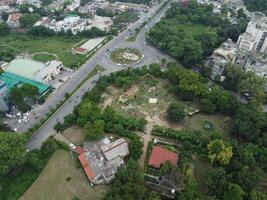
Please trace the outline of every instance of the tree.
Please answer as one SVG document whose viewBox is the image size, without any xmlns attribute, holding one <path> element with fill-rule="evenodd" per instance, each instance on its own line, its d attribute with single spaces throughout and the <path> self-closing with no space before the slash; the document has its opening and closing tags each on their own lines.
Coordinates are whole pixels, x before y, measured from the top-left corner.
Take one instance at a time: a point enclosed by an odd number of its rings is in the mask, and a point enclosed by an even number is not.
<svg viewBox="0 0 267 200">
<path fill-rule="evenodd" d="M 104 128 L 105 122 L 101 120 L 95 120 L 95 121 L 91 123 L 89 122 L 85 125 L 86 133 L 86 138 L 89 140 L 98 140 L 102 138 L 104 133 Z"/>
<path fill-rule="evenodd" d="M 250 193 L 250 199 L 253 200 L 266 200 L 267 199 L 267 195 L 259 191 L 254 189 L 254 191 L 253 189 Z"/>
<path fill-rule="evenodd" d="M 259 106 L 252 102 L 249 102 L 248 104 L 240 106 L 237 110 L 233 118 L 233 122 L 235 129 L 235 131 L 238 135 L 248 139 L 256 139 L 259 135 L 264 124 L 264 115 Z"/>
<path fill-rule="evenodd" d="M 116 179 L 112 185 L 111 191 L 105 194 L 104 200 L 127 200 L 142 200 L 145 198 L 146 194 L 146 190 L 144 182 L 144 174 L 137 161 L 131 159 L 125 167 L 120 168 L 116 175 Z"/>
<path fill-rule="evenodd" d="M 216 109 L 216 105 L 209 99 L 201 99 L 199 103 L 200 109 L 201 111 L 206 113 L 211 114 L 215 113 Z"/>
<path fill-rule="evenodd" d="M 207 183 L 209 187 L 212 191 L 212 192 L 216 194 L 216 196 L 223 196 L 223 195 L 226 190 L 228 183 L 228 175 L 224 168 L 220 167 L 218 168 L 213 168 L 208 171 L 207 176 Z"/>
<path fill-rule="evenodd" d="M 227 189 L 224 193 L 223 198 L 223 200 L 234 200 L 232 199 L 239 200 L 243 200 L 245 195 L 245 193 L 239 185 L 231 183 L 228 183 Z"/>
<path fill-rule="evenodd" d="M 9 132 L 0 132 L 0 175 L 4 175 L 10 170 L 14 167 L 15 167 L 25 162 L 26 156 L 25 142 L 25 138 L 22 136 L 15 133 Z"/>
<path fill-rule="evenodd" d="M 197 200 L 201 199 L 198 193 L 197 192 L 197 188 L 196 190 L 197 185 L 196 181 L 193 175 L 193 173 L 191 169 L 187 169 L 186 173 L 185 182 L 185 188 L 183 192 L 181 194 L 179 199 L 182 200 Z"/>
<path fill-rule="evenodd" d="M 10 30 L 7 25 L 6 23 L 2 22 L 0 22 L 0 36 L 2 36 L 7 35 L 10 31 Z"/>
<path fill-rule="evenodd" d="M 25 28 L 29 28 L 34 25 L 35 22 L 41 17 L 40 14 L 36 13 L 29 13 L 31 14 L 26 14 L 21 17 L 20 17 L 19 21 L 22 27 Z"/>
<path fill-rule="evenodd" d="M 185 117 L 185 108 L 183 104 L 179 103 L 173 103 L 171 104 L 170 104 L 167 110 L 167 117 L 170 121 L 177 122 L 178 122 L 178 123 L 183 121 Z"/>
<path fill-rule="evenodd" d="M 7 12 L 3 11 L 2 14 L 2 18 L 5 23 L 8 19 L 9 15 Z"/>
<path fill-rule="evenodd" d="M 50 37 L 55 35 L 55 32 L 52 30 L 46 27 L 42 26 L 35 26 L 31 27 L 28 31 L 29 36 L 30 35 L 41 36 L 46 36 Z"/>
<path fill-rule="evenodd" d="M 207 145 L 208 151 L 208 156 L 211 160 L 211 162 L 217 161 L 222 165 L 228 165 L 233 155 L 232 148 L 233 147 L 226 147 L 222 140 L 213 140 Z"/>
</svg>

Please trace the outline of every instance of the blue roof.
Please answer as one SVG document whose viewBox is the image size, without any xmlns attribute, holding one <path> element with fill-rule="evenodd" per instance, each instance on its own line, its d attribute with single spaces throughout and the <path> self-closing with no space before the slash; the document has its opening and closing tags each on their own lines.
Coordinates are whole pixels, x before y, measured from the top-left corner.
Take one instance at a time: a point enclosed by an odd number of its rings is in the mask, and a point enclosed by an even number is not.
<svg viewBox="0 0 267 200">
<path fill-rule="evenodd" d="M 27 83 L 37 87 L 40 95 L 46 92 L 46 91 L 51 87 L 43 83 L 33 80 L 19 76 L 9 72 L 3 72 L 0 76 L 0 80 L 4 82 L 7 86 L 9 90 L 10 89 L 21 84 Z"/>
</svg>

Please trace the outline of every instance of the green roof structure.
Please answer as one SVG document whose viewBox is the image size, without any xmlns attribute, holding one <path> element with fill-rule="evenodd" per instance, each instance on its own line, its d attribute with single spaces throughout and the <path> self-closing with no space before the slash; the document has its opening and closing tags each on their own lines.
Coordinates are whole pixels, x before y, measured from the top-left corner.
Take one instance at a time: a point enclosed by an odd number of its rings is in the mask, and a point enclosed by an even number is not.
<svg viewBox="0 0 267 200">
<path fill-rule="evenodd" d="M 47 85 L 40 82 L 39 82 L 29 79 L 19 76 L 18 75 L 7 72 L 3 72 L 0 76 L 0 80 L 4 82 L 7 86 L 9 90 L 15 86 L 19 86 L 21 84 L 27 83 L 37 87 L 40 95 L 44 94 L 45 92 L 49 90 L 50 86 Z"/>
<path fill-rule="evenodd" d="M 28 59 L 16 59 L 12 61 L 11 61 L 7 68 L 4 69 L 4 71 L 9 73 L 24 77 L 30 79 L 35 80 L 36 77 L 35 76 L 41 69 L 45 67 L 45 65 L 44 63 Z"/>
</svg>

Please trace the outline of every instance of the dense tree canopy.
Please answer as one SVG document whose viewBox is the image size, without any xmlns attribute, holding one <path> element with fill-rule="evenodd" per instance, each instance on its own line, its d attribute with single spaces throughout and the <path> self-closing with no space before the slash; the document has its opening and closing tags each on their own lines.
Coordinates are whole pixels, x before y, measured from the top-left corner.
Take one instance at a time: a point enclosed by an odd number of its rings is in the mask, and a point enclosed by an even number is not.
<svg viewBox="0 0 267 200">
<path fill-rule="evenodd" d="M 26 158 L 25 139 L 24 137 L 15 133 L 10 132 L 0 132 L 0 175 L 3 175 L 7 173 L 12 167 L 16 167 L 24 162 Z"/>
<path fill-rule="evenodd" d="M 191 68 L 201 64 L 202 60 L 213 52 L 213 50 L 219 46 L 221 42 L 229 38 L 230 38 L 236 41 L 240 33 L 244 32 L 247 24 L 246 19 L 240 19 L 240 23 L 232 25 L 229 21 L 227 21 L 223 15 L 213 13 L 213 5 L 198 4 L 196 1 L 189 1 L 186 7 L 180 7 L 178 3 L 174 3 L 170 9 L 166 13 L 165 17 L 150 30 L 148 39 L 152 44 L 166 52 L 182 63 L 184 67 Z"/>
<path fill-rule="evenodd" d="M 167 110 L 167 117 L 170 121 L 177 122 L 178 122 L 178 123 L 183 121 L 185 117 L 185 108 L 183 104 L 179 103 L 173 103 L 171 104 L 170 104 Z"/>
<path fill-rule="evenodd" d="M 28 28 L 32 27 L 37 20 L 41 17 L 38 13 L 29 13 L 31 14 L 26 14 L 21 17 L 20 17 L 19 21 L 22 27 L 24 28 Z"/>
<path fill-rule="evenodd" d="M 3 36 L 8 34 L 10 30 L 6 23 L 2 22 L 0 22 L 0 36 Z"/>
</svg>

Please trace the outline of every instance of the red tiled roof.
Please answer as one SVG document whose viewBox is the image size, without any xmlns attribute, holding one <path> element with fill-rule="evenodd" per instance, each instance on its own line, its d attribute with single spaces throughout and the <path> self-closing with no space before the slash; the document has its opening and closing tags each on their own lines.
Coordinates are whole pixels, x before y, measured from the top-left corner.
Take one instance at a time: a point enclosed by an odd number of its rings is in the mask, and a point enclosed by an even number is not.
<svg viewBox="0 0 267 200">
<path fill-rule="evenodd" d="M 73 49 L 77 52 L 83 52 L 81 53 L 86 52 L 86 49 L 80 47 L 76 47 Z"/>
<path fill-rule="evenodd" d="M 90 181 L 92 181 L 94 177 L 94 175 L 89 165 L 89 161 L 87 161 L 84 154 L 81 154 L 79 157 L 80 162 L 86 174 Z"/>
<path fill-rule="evenodd" d="M 154 146 L 152 150 L 152 152 L 149 161 L 149 165 L 154 167 L 156 168 L 160 168 L 162 164 L 163 164 L 168 161 L 175 166 L 177 166 L 178 158 L 178 157 L 177 153 L 172 152 L 167 150 L 163 148 L 158 146 Z"/>
<path fill-rule="evenodd" d="M 84 149 L 80 146 L 77 146 L 74 150 L 76 153 L 80 155 L 84 153 Z"/>
</svg>

